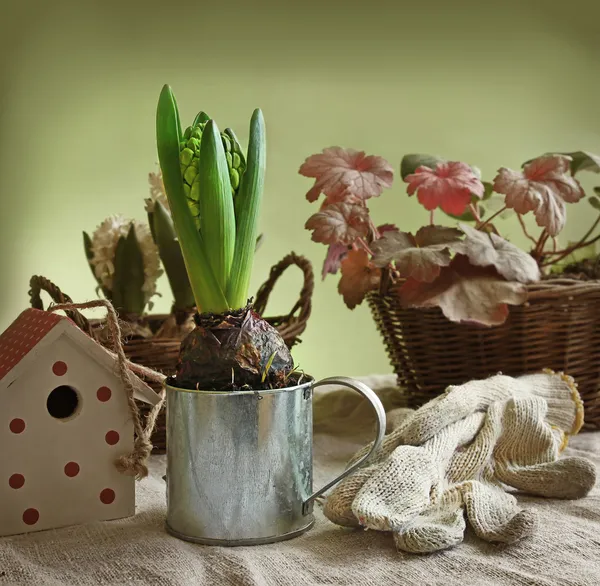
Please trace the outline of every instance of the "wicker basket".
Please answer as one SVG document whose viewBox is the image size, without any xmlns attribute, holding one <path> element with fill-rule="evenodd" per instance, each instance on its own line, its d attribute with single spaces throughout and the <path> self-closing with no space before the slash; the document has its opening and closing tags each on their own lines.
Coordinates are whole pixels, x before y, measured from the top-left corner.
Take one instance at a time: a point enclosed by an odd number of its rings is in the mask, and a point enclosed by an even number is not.
<svg viewBox="0 0 600 586">
<path fill-rule="evenodd" d="M 513 376 L 538 371 L 547 368 L 571 375 L 576 381 L 585 406 L 585 429 L 600 429 L 600 281 L 580 281 L 568 279 L 554 279 L 530 285 L 527 303 L 521 306 L 512 306 L 507 320 L 503 325 L 489 328 L 458 324 L 448 320 L 439 309 L 406 309 L 401 306 L 398 295 L 371 292 L 367 299 L 401 388 L 405 389 L 407 405 L 417 407 L 443 392 L 448 385 L 486 377 L 499 372 Z"/>
<path fill-rule="evenodd" d="M 261 314 L 265 311 L 269 296 L 281 274 L 290 266 L 297 266 L 303 273 L 304 280 L 298 301 L 287 315 L 264 318 L 279 330 L 289 349 L 300 341 L 299 337 L 304 331 L 311 313 L 314 284 L 314 276 L 311 264 L 306 258 L 290 253 L 272 268 L 268 279 L 260 288 L 257 294 L 255 305 L 257 312 Z M 181 339 L 166 337 L 154 337 L 145 339 L 127 338 L 123 339 L 126 357 L 131 361 L 153 369 L 167 375 L 174 373 L 179 355 Z M 40 294 L 43 290 L 57 303 L 71 303 L 72 299 L 49 280 L 40 276 L 33 276 L 30 281 L 30 296 L 32 308 L 44 309 Z M 101 333 L 105 324 L 104 320 L 88 320 L 80 312 L 67 312 L 70 318 L 84 331 L 101 343 L 105 343 Z M 166 445 L 165 413 L 163 409 L 159 415 L 152 435 L 153 453 L 164 453 Z M 167 313 L 144 316 L 141 322 L 153 332 L 157 332 L 161 325 L 169 316 Z M 149 411 L 151 406 L 139 401 L 138 406 L 144 417 Z M 159 391 L 161 387 L 152 381 L 146 381 L 154 390 Z M 179 319 L 183 319 L 187 316 L 183 315 Z"/>
</svg>

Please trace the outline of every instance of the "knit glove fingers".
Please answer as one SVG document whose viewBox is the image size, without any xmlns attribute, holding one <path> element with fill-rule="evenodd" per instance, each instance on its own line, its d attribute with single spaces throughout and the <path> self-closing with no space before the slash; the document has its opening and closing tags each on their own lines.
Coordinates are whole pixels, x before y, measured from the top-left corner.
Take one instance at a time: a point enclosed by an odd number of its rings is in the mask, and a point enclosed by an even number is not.
<svg viewBox="0 0 600 586">
<path fill-rule="evenodd" d="M 575 382 L 573 378 L 562 373 L 555 373 L 550 370 L 546 370 L 542 373 L 523 375 L 517 378 L 521 395 L 527 392 L 544 399 L 547 404 L 546 420 L 551 425 L 570 435 L 574 435 L 578 433 L 584 421 L 584 407 Z"/>
<path fill-rule="evenodd" d="M 466 524 L 462 499 L 459 493 L 456 498 L 449 498 L 424 511 L 404 526 L 394 532 L 394 539 L 397 549 L 412 553 L 428 553 L 445 549 L 455 546 L 463 541 Z"/>
<path fill-rule="evenodd" d="M 430 496 L 432 489 L 439 477 L 439 472 L 429 454 L 422 448 L 410 446 L 400 446 L 392 454 L 366 481 L 358 492 L 351 506 L 352 512 L 362 526 L 372 529 L 384 531 L 392 531 L 402 527 L 431 504 Z"/>
<path fill-rule="evenodd" d="M 484 380 L 474 380 L 461 385 L 449 386 L 445 392 L 427 403 L 417 410 L 399 429 L 399 440 L 403 443 L 414 445 L 420 445 L 434 436 L 447 426 L 459 421 L 479 411 L 485 411 L 493 402 L 505 400 L 514 394 L 515 384 L 515 378 L 502 375 L 496 375 Z"/>
<path fill-rule="evenodd" d="M 495 402 L 489 408 L 487 414 L 479 431 L 472 442 L 456 450 L 450 462 L 446 475 L 448 482 L 452 484 L 459 483 L 469 480 L 490 476 L 493 472 L 492 458 L 495 446 L 502 431 L 502 418 L 505 405 L 501 402 Z"/>
<path fill-rule="evenodd" d="M 358 492 L 364 484 L 378 469 L 378 465 L 369 466 L 361 468 L 341 481 L 332 491 L 327 498 L 323 507 L 323 513 L 332 522 L 345 527 L 358 527 L 360 524 L 357 518 L 352 511 L 352 504 Z"/>
<path fill-rule="evenodd" d="M 479 538 L 492 542 L 512 543 L 532 534 L 534 526 L 534 514 L 530 511 L 520 509 L 515 497 L 505 492 L 500 488 L 475 481 L 469 481 L 461 484 L 461 489 L 468 519 L 471 526 Z"/>
<path fill-rule="evenodd" d="M 477 412 L 483 411 L 495 402 L 504 400 L 514 395 L 516 384 L 516 378 L 502 375 L 497 375 L 484 380 L 474 380 L 461 385 L 449 386 L 443 394 L 436 397 L 425 404 L 411 414 L 403 418 L 399 425 L 385 437 L 378 451 L 372 458 L 372 463 L 384 461 L 399 445 L 406 444 L 415 446 L 422 445 L 447 427 Z M 371 449 L 372 443 L 355 454 L 348 465 L 357 461 Z"/>
<path fill-rule="evenodd" d="M 517 467 L 508 462 L 496 467 L 496 477 L 505 484 L 530 494 L 549 498 L 576 499 L 586 496 L 596 484 L 596 469 L 593 463 L 583 458 L 577 457 L 568 457 L 552 462 L 546 462 L 529 466 Z"/>
<path fill-rule="evenodd" d="M 508 485 L 531 494 L 547 497 L 572 499 L 584 497 L 592 489 L 596 481 L 596 469 L 592 463 L 582 458 L 567 458 L 559 459 L 561 451 L 566 444 L 565 432 L 550 424 L 547 419 L 548 409 L 547 401 L 540 397 L 529 396 L 512 399 L 506 402 L 503 419 L 503 434 L 499 439 L 494 452 L 495 472 L 496 479 Z"/>
<path fill-rule="evenodd" d="M 546 419 L 548 408 L 547 401 L 540 397 L 530 395 L 513 398 L 505 402 L 502 418 L 502 432 L 494 451 L 494 459 L 499 466 L 508 465 L 515 467 L 520 466 L 528 466 L 556 460 L 565 443 L 565 438 L 563 432 L 557 428 L 551 426 Z"/>
</svg>

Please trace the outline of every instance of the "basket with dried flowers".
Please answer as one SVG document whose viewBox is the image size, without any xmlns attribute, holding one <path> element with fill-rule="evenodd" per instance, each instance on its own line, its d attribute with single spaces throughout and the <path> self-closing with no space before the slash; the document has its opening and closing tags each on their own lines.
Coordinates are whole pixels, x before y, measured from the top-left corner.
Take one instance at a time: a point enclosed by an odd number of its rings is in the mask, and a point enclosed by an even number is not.
<svg viewBox="0 0 600 586">
<path fill-rule="evenodd" d="M 408 404 L 415 408 L 444 391 L 449 385 L 502 372 L 514 376 L 547 368 L 566 372 L 575 378 L 586 407 L 586 428 L 600 428 L 600 277 L 597 258 L 585 258 L 574 264 L 567 263 L 586 251 L 588 257 L 600 237 L 594 234 L 600 215 L 578 241 L 562 248 L 556 239 L 566 223 L 566 204 L 576 203 L 587 197 L 576 176 L 583 171 L 600 172 L 600 157 L 584 152 L 548 153 L 524 163 L 520 172 L 501 167 L 492 182 L 483 181 L 477 167 L 428 155 L 406 155 L 399 166 L 409 196 L 415 195 L 429 213 L 429 223 L 412 234 L 390 224 L 375 226 L 366 203 L 393 185 L 394 170 L 384 158 L 334 146 L 307 158 L 298 172 L 316 180 L 306 197 L 312 203 L 325 194 L 321 209 L 310 217 L 304 226 L 312 232 L 312 240 L 328 245 L 322 276 L 341 272 L 338 290 L 350 310 L 367 300 Z M 515 214 L 526 237 L 533 242 L 528 253 L 501 236 L 496 220 Z M 522 217 L 531 211 L 540 230 L 533 237 Z M 455 222 L 455 226 L 437 225 L 435 215 L 438 208 Z M 586 198 L 593 208 L 600 211 L 600 199 L 593 195 Z"/>
</svg>

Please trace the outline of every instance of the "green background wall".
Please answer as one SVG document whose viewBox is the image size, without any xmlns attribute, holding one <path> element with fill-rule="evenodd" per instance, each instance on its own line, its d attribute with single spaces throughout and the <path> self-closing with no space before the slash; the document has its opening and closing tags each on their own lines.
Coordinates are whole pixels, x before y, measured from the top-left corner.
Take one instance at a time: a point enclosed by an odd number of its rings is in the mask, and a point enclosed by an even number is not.
<svg viewBox="0 0 600 586">
<path fill-rule="evenodd" d="M 405 152 L 431 152 L 479 166 L 489 179 L 500 166 L 518 167 L 522 161 L 549 150 L 600 150 L 600 38 L 598 1 L 538 2 L 370 2 L 358 6 L 349 2 L 191 3 L 102 1 L 54 2 L 10 1 L 0 27 L 2 82 L 0 89 L 0 276 L 0 328 L 4 329 L 27 304 L 28 279 L 43 273 L 77 300 L 93 299 L 95 284 L 83 256 L 81 230 L 91 231 L 113 212 L 144 220 L 143 198 L 147 196 L 147 173 L 157 170 L 154 137 L 155 108 L 161 85 L 169 82 L 177 96 L 185 121 L 204 108 L 223 126 L 232 126 L 245 144 L 250 113 L 260 105 L 268 123 L 268 170 L 262 228 L 267 238 L 254 267 L 253 292 L 267 276 L 269 267 L 291 250 L 311 258 L 318 273 L 326 248 L 311 242 L 303 222 L 317 209 L 303 198 L 311 182 L 296 173 L 305 157 L 331 144 L 352 147 L 386 157 L 396 169 Z M 366 305 L 349 312 L 336 292 L 337 277 L 317 282 L 312 319 L 295 356 L 303 369 L 317 376 L 337 374 L 357 375 L 391 370 Z M 427 216 L 397 178 L 395 186 L 371 205 L 376 220 L 415 230 Z M 294 303 L 300 286 L 299 276 L 291 273 L 280 281 L 268 313 L 284 312 Z M 591 221 L 588 204 L 569 209 L 570 223 L 561 240 L 571 239 Z M 165 276 L 154 311 L 167 311 L 171 303 Z M 505 235 L 523 244 L 515 223 L 507 222 Z M 593 175 L 584 185 L 595 185 Z"/>
</svg>

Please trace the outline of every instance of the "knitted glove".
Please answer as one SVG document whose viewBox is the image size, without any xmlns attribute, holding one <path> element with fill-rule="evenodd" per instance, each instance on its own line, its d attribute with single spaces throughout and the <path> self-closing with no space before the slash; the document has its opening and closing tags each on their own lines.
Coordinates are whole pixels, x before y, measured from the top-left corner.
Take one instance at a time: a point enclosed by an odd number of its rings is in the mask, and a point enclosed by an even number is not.
<svg viewBox="0 0 600 586">
<path fill-rule="evenodd" d="M 386 531 L 396 531 L 429 507 L 447 488 L 446 471 L 457 448 L 472 442 L 481 426 L 485 414 L 478 412 L 448 426 L 421 446 L 402 445 L 397 447 L 385 461 L 362 469 L 339 484 L 325 501 L 324 514 L 335 523 L 347 526 L 361 526 Z"/>
<path fill-rule="evenodd" d="M 502 491 L 502 482 L 532 494 L 556 498 L 582 498 L 595 486 L 596 474 L 594 465 L 582 458 L 570 458 L 558 459 L 564 443 L 564 433 L 547 422 L 548 406 L 545 400 L 534 396 L 525 396 L 490 405 L 484 425 L 470 446 L 456 452 L 448 467 L 447 480 L 454 484 L 442 498 L 394 534 L 397 548 L 413 552 L 429 552 L 451 546 L 460 540 L 463 506 L 470 524 L 478 536 L 486 541 L 512 543 L 532 533 L 534 526 L 534 516 L 531 511 L 521 510 L 514 495 Z"/>
<path fill-rule="evenodd" d="M 548 416 L 549 407 L 547 402 L 538 397 L 531 396 L 507 402 L 503 420 L 503 432 L 500 436 L 496 445 L 492 461 L 494 478 L 498 481 L 529 494 L 552 498 L 576 499 L 585 496 L 595 486 L 596 472 L 594 465 L 586 459 L 578 457 L 559 458 L 567 442 L 568 436 L 564 431 L 550 424 Z"/>
<path fill-rule="evenodd" d="M 445 392 L 424 405 L 407 418 L 393 431 L 387 435 L 378 451 L 371 460 L 372 464 L 386 459 L 399 444 L 420 445 L 448 425 L 478 411 L 485 411 L 492 403 L 504 400 L 514 396 L 533 395 L 544 398 L 548 405 L 547 419 L 550 424 L 555 426 L 566 435 L 578 433 L 583 421 L 583 406 L 573 379 L 563 374 L 547 370 L 542 373 L 521 376 L 516 378 L 499 374 L 484 380 L 474 380 L 461 385 L 449 386 Z M 372 443 L 358 452 L 347 465 L 351 465 L 370 450 Z"/>
<path fill-rule="evenodd" d="M 426 405 L 405 420 L 388 436 L 376 462 L 342 482 L 326 501 L 324 512 L 329 519 L 338 524 L 393 531 L 397 547 L 406 551 L 421 552 L 435 551 L 458 543 L 463 539 L 465 509 L 471 525 L 479 536 L 490 541 L 512 542 L 531 533 L 534 519 L 529 512 L 520 510 L 515 498 L 502 490 L 503 483 L 544 496 L 577 498 L 586 494 L 595 483 L 595 470 L 589 462 L 579 458 L 557 459 L 569 434 L 578 432 L 582 422 L 582 405 L 572 379 L 551 373 L 514 378 L 501 376 L 448 389 L 444 395 Z M 420 446 L 396 445 L 405 440 L 417 442 L 428 437 Z M 482 427 L 483 413 L 472 412 L 460 421 L 461 414 L 488 408 Z M 511 380 L 514 386 L 512 391 L 506 387 Z M 388 460 L 384 456 L 391 449 Z"/>
<path fill-rule="evenodd" d="M 365 480 L 351 504 L 351 510 L 361 525 L 367 528 L 394 532 L 397 549 L 415 553 L 426 553 L 454 546 L 463 540 L 465 528 L 465 508 L 470 522 L 479 536 L 494 541 L 512 542 L 531 534 L 533 519 L 529 512 L 520 510 L 514 497 L 501 489 L 475 480 L 457 483 L 461 475 L 476 477 L 493 453 L 493 443 L 478 440 L 485 414 L 477 412 L 445 428 L 421 446 L 400 445 L 385 462 Z M 466 455 L 463 460 L 467 465 L 457 470 L 455 455 L 457 451 Z M 478 453 L 470 448 L 476 441 L 481 449 Z M 494 434 L 488 433 L 488 438 L 494 439 Z"/>
<path fill-rule="evenodd" d="M 350 511 L 350 504 L 366 480 L 377 468 L 377 464 L 384 462 L 400 444 L 419 445 L 448 425 L 465 417 L 471 413 L 487 409 L 491 404 L 511 397 L 532 394 L 543 396 L 548 404 L 548 419 L 565 433 L 577 433 L 582 423 L 582 405 L 572 378 L 548 372 L 539 374 L 528 375 L 517 378 L 499 375 L 480 381 L 472 381 L 462 385 L 449 387 L 444 393 L 410 414 L 404 409 L 398 409 L 389 413 L 388 424 L 388 433 L 378 451 L 372 458 L 368 467 L 363 468 L 340 483 L 333 493 L 325 511 L 331 514 L 332 520 L 346 526 L 356 526 L 358 522 Z M 479 459 L 471 462 L 472 470 L 461 478 L 471 478 L 481 464 L 489 459 L 489 451 L 494 445 L 500 431 L 500 423 L 490 429 L 491 436 L 479 438 L 485 444 L 479 446 L 475 452 Z M 370 445 L 357 452 L 347 465 L 349 466 L 366 454 Z"/>
</svg>

